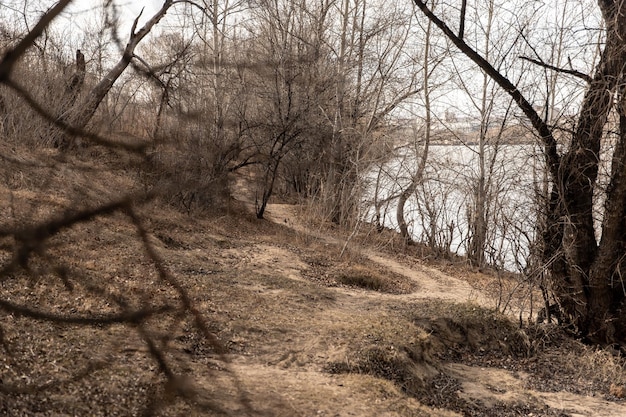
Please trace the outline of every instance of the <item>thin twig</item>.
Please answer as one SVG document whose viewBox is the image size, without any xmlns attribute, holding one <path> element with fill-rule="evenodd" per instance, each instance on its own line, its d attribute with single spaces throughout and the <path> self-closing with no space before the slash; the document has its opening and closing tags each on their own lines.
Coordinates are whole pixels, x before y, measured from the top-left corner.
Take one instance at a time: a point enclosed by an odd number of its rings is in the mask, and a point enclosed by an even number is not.
<svg viewBox="0 0 626 417">
<path fill-rule="evenodd" d="M 161 280 L 174 288 L 180 296 L 185 310 L 190 312 L 194 318 L 196 325 L 217 352 L 221 354 L 227 353 L 227 349 L 216 337 L 209 329 L 207 321 L 195 306 L 188 293 L 185 289 L 171 273 L 167 269 L 149 239 L 148 234 L 139 217 L 131 205 L 125 207 L 125 212 L 135 226 L 138 234 L 143 243 L 147 254 L 155 266 Z M 227 361 L 224 356 L 223 360 Z"/>
<path fill-rule="evenodd" d="M 524 60 L 543 67 L 552 70 L 556 72 L 568 74 L 582 79 L 589 84 L 592 82 L 592 77 L 579 71 L 575 70 L 569 70 L 564 68 L 560 68 L 549 64 L 539 60 L 524 56 L 519 56 L 520 59 Z"/>
<path fill-rule="evenodd" d="M 41 321 L 46 321 L 58 323 L 73 324 L 95 326 L 106 326 L 123 323 L 139 323 L 155 315 L 162 314 L 173 310 L 173 307 L 168 305 L 155 308 L 138 310 L 137 311 L 108 315 L 73 316 L 67 315 L 61 315 L 33 309 L 4 300 L 0 299 L 0 309 L 17 316 L 22 316 Z"/>
<path fill-rule="evenodd" d="M 54 387 L 55 388 L 78 381 L 86 377 L 92 373 L 101 369 L 102 369 L 109 364 L 104 361 L 96 361 L 88 364 L 85 368 L 66 380 L 53 380 L 44 384 L 34 385 L 11 385 L 4 383 L 0 383 L 0 392 L 7 394 L 28 394 L 43 391 Z"/>
</svg>

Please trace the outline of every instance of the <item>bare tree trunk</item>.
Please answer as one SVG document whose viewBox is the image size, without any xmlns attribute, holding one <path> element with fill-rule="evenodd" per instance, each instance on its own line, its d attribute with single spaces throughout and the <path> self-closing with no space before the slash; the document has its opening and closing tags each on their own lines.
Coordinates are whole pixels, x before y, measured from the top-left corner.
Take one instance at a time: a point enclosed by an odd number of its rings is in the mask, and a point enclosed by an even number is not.
<svg viewBox="0 0 626 417">
<path fill-rule="evenodd" d="M 487 174 L 486 165 L 487 138 L 489 126 L 490 111 L 488 108 L 488 102 L 489 76 L 484 72 L 483 77 L 482 94 L 480 108 L 480 130 L 478 150 L 479 171 L 478 177 L 474 186 L 474 204 L 473 211 L 468 222 L 471 230 L 468 257 L 471 263 L 478 267 L 483 267 L 485 263 L 485 251 L 488 225 L 486 215 L 486 206 L 488 202 L 486 179 Z M 490 60 L 490 51 L 491 33 L 493 21 L 493 0 L 488 2 L 488 8 L 487 25 L 485 33 L 485 59 Z"/>
<path fill-rule="evenodd" d="M 86 69 L 85 57 L 80 50 L 76 50 L 76 69 L 68 84 L 66 88 L 66 95 L 69 99 L 68 108 L 72 106 L 75 102 L 78 97 L 78 95 L 82 89 L 84 84 Z"/>
<path fill-rule="evenodd" d="M 405 206 L 408 199 L 416 190 L 418 186 L 423 180 L 423 174 L 427 163 L 429 148 L 432 126 L 432 120 L 430 93 L 430 78 L 431 74 L 430 61 L 430 51 L 431 31 L 432 25 L 429 20 L 426 29 L 423 62 L 423 83 L 425 108 L 424 144 L 417 171 L 411 179 L 409 186 L 404 190 L 400 194 L 396 211 L 396 218 L 400 233 L 405 242 L 410 243 L 412 239 L 408 230 L 408 226 L 405 217 Z M 417 132 L 414 132 L 414 136 L 417 136 Z M 417 152 L 417 146 L 415 148 Z"/>
<path fill-rule="evenodd" d="M 265 168 L 264 183 L 264 187 L 260 206 L 256 210 L 256 217 L 259 219 L 263 219 L 269 200 L 273 193 L 274 186 L 281 158 L 270 162 Z"/>
<path fill-rule="evenodd" d="M 130 64 L 134 56 L 134 52 L 137 46 L 151 30 L 164 16 L 175 0 L 165 0 L 160 10 L 149 20 L 145 24 L 142 28 L 136 31 L 138 22 L 140 15 L 136 18 L 133 24 L 128 42 L 124 50 L 122 57 L 114 67 L 110 69 L 107 73 L 91 90 L 84 99 L 67 117 L 67 121 L 70 126 L 79 129 L 84 129 L 92 118 L 100 104 L 106 96 L 116 81 Z M 52 141 L 62 148 L 70 147 L 71 139 L 64 132 L 61 137 Z"/>
<path fill-rule="evenodd" d="M 223 143 L 225 139 L 224 117 L 225 93 L 224 95 L 222 67 L 224 30 L 220 26 L 220 19 L 224 25 L 226 21 L 225 15 L 221 20 L 218 12 L 220 0 L 213 0 L 212 5 L 211 25 L 212 29 L 212 58 L 213 80 L 214 131 L 214 138 L 215 143 Z M 228 1 L 224 6 L 225 10 L 228 6 Z"/>
<path fill-rule="evenodd" d="M 81 51 L 77 50 L 76 52 L 75 71 L 66 86 L 63 99 L 59 111 L 59 119 L 67 124 L 76 101 L 83 87 L 86 73 L 86 67 L 85 58 Z M 66 132 L 60 130 L 54 126 L 49 126 L 50 134 L 49 135 L 52 139 L 52 144 L 57 147 L 63 147 L 63 144 L 59 142 L 66 137 Z"/>
<path fill-rule="evenodd" d="M 551 128 L 537 113 L 516 86 L 459 37 L 420 0 L 413 0 L 418 7 L 463 53 L 477 64 L 513 98 L 529 119 L 543 141 L 547 166 L 550 173 L 552 188 L 546 210 L 547 223 L 544 235 L 544 262 L 549 266 L 553 288 L 566 314 L 582 335 L 593 341 L 603 343 L 626 342 L 626 311 L 623 307 L 626 295 L 621 272 L 624 265 L 624 250 L 626 246 L 626 174 L 623 161 L 626 157 L 626 120 L 623 103 L 624 81 L 626 74 L 626 51 L 623 41 L 626 36 L 626 2 L 614 0 L 598 0 L 604 18 L 606 39 L 601 58 L 584 96 L 575 130 L 572 135 L 570 145 L 563 154 L 559 155 Z M 593 214 L 594 192 L 597 186 L 600 150 L 605 128 L 616 94 L 620 96 L 621 101 L 617 109 L 619 116 L 619 137 L 615 149 L 602 225 L 602 239 L 596 242 Z"/>
<path fill-rule="evenodd" d="M 343 0 L 341 7 L 341 13 L 342 19 L 340 41 L 340 48 L 338 56 L 336 106 L 333 123 L 333 133 L 330 152 L 330 162 L 325 197 L 327 201 L 326 206 L 330 208 L 330 220 L 335 223 L 341 223 L 342 219 L 343 178 L 345 157 L 344 152 L 344 137 L 348 132 L 344 131 L 345 121 L 345 94 L 348 72 L 347 65 L 349 26 L 350 0 Z"/>
<path fill-rule="evenodd" d="M 424 143 L 417 171 L 414 176 L 412 176 L 409 186 L 400 193 L 398 200 L 396 211 L 396 219 L 400 233 L 405 242 L 410 243 L 412 242 L 412 238 L 408 230 L 408 226 L 405 217 L 405 207 L 408 200 L 415 192 L 419 184 L 421 184 L 423 180 L 425 167 L 427 162 L 430 140 L 431 121 L 430 120 L 430 106 L 428 103 L 426 112 L 427 112 L 425 132 L 424 135 Z"/>
<path fill-rule="evenodd" d="M 620 201 L 623 178 L 619 163 L 613 167 L 611 185 L 606 203 L 600 252 L 595 236 L 593 216 L 593 200 L 598 171 L 600 146 L 604 128 L 613 104 L 613 97 L 620 71 L 626 63 L 626 56 L 621 39 L 626 31 L 620 36 L 617 31 L 608 29 L 606 46 L 594 77 L 585 95 L 578 122 L 569 151 L 562 157 L 559 175 L 554 182 L 547 233 L 548 244 L 544 256 L 548 259 L 556 259 L 552 271 L 556 291 L 567 314 L 573 317 L 578 327 L 592 339 L 607 341 L 613 337 L 617 308 L 624 297 L 621 288 L 612 287 L 612 278 L 617 259 L 608 259 L 610 253 L 616 254 L 612 248 L 623 244 L 623 213 L 624 201 Z M 620 142 L 614 154 L 619 157 L 624 145 Z M 617 20 L 617 10 L 612 9 L 611 16 Z M 626 5 L 622 5 L 622 12 L 626 12 Z"/>
</svg>

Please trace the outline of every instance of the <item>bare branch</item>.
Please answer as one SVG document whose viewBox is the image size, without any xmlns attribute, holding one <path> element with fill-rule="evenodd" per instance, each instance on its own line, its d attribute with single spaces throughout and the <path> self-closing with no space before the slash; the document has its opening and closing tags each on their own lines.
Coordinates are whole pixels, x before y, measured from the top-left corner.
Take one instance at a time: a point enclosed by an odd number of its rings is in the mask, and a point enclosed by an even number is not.
<svg viewBox="0 0 626 417">
<path fill-rule="evenodd" d="M 14 65 L 30 46 L 34 44 L 36 39 L 43 33 L 48 26 L 65 8 L 73 0 L 61 0 L 41 17 L 33 29 L 29 31 L 15 47 L 6 52 L 0 64 L 0 83 L 4 82 L 10 78 L 10 75 Z"/>
<path fill-rule="evenodd" d="M 0 299 L 0 309 L 12 314 L 30 318 L 41 321 L 46 321 L 58 323 L 73 324 L 92 326 L 98 325 L 105 326 L 122 323 L 138 323 L 147 319 L 153 316 L 174 310 L 172 306 L 167 305 L 151 309 L 144 309 L 135 311 L 109 315 L 70 316 L 56 314 L 39 310 L 31 309 L 27 307 L 4 300 Z"/>
<path fill-rule="evenodd" d="M 169 9 L 173 4 L 173 0 L 165 0 L 161 8 L 144 25 L 141 29 L 135 31 L 140 15 L 135 19 L 129 40 L 123 52 L 123 56 L 114 67 L 110 69 L 104 77 L 94 86 L 85 99 L 82 104 L 79 112 L 71 118 L 71 124 L 82 129 L 89 122 L 95 113 L 98 107 L 115 82 L 126 69 L 134 56 L 134 51 L 137 46 L 147 35 L 152 29 L 166 14 Z"/>
<path fill-rule="evenodd" d="M 379 113 L 373 116 L 369 125 L 368 129 L 371 130 L 375 129 L 379 122 L 383 119 L 396 108 L 406 100 L 411 97 L 420 93 L 424 89 L 421 87 L 416 89 L 412 89 L 397 97 L 390 103 Z"/>
<path fill-rule="evenodd" d="M 141 10 L 133 22 L 130 33 L 131 34 L 131 38 L 136 35 L 136 30 L 139 20 L 141 17 L 145 8 L 142 8 Z"/>
<path fill-rule="evenodd" d="M 161 80 L 157 74 L 157 73 L 148 62 L 141 57 L 135 54 L 134 53 L 133 57 L 146 67 L 146 71 L 141 71 L 146 74 L 149 78 L 153 80 L 159 87 L 163 89 L 167 89 L 167 85 Z"/>
<path fill-rule="evenodd" d="M 544 143 L 547 162 L 552 176 L 555 179 L 559 177 L 560 158 L 557 149 L 557 143 L 550 128 L 547 124 L 539 115 L 530 103 L 512 82 L 491 65 L 487 60 L 452 31 L 449 26 L 435 15 L 429 8 L 424 0 L 414 0 L 414 2 L 427 18 L 433 22 L 454 44 L 463 53 L 482 69 L 486 73 L 503 89 L 509 94 L 528 118 Z"/>
<path fill-rule="evenodd" d="M 462 0 L 462 2 L 460 14 L 460 24 L 458 37 L 463 40 L 464 34 L 465 22 L 466 12 L 467 0 Z"/>
<path fill-rule="evenodd" d="M 523 56 L 519 56 L 520 59 L 524 60 L 545 68 L 561 73 L 569 74 L 582 79 L 589 84 L 592 82 L 592 77 L 579 71 L 575 70 L 570 70 L 562 68 L 557 67 L 546 63 L 545 62 L 528 57 Z"/>
</svg>

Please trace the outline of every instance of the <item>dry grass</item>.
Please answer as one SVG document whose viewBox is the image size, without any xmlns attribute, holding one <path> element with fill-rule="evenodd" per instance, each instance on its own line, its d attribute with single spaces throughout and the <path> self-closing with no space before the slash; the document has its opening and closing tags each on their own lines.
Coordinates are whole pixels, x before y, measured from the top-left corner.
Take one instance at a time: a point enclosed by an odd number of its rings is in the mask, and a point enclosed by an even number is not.
<svg viewBox="0 0 626 417">
<path fill-rule="evenodd" d="M 530 327 L 522 331 L 505 317 L 471 304 L 460 304 L 412 297 L 421 285 L 370 260 L 360 249 L 374 250 L 360 241 L 339 257 L 346 235 L 332 228 L 307 232 L 293 227 L 297 219 L 289 217 L 278 222 L 256 220 L 243 204 L 232 202 L 222 211 L 190 216 L 151 201 L 135 208 L 148 234 L 148 242 L 162 260 L 162 265 L 182 286 L 218 343 L 205 336 L 189 315 L 175 309 L 137 323 L 81 326 L 33 319 L 4 311 L 0 317 L 2 337 L 0 414 L 11 415 L 274 415 L 325 415 L 402 416 L 501 415 L 540 414 L 540 404 L 500 404 L 492 407 L 465 399 L 458 393 L 461 385 L 446 369 L 448 361 L 531 374 L 526 388 L 610 396 L 611 385 L 619 386 L 625 382 L 624 361 L 607 350 L 592 349 L 572 340 L 553 326 Z M 21 267 L 4 276 L 0 283 L 3 299 L 68 316 L 120 313 L 120 298 L 133 307 L 183 304 L 180 291 L 159 279 L 159 267 L 147 253 L 136 226 L 122 211 L 71 226 L 51 238 L 29 261 L 30 270 Z M 86 161 L 59 162 L 63 172 L 44 181 L 38 176 L 50 174 L 50 168 L 12 165 L 11 186 L 2 186 L 4 227 L 25 227 L 51 219 L 77 204 L 98 203 L 135 188 L 133 178 L 104 162 L 85 172 L 70 167 Z M 18 242 L 6 235 L 0 243 L 0 261 L 6 267 Z M 159 349 L 173 376 L 167 377 L 148 340 Z M 409 266 L 420 261 L 407 253 L 395 253 L 395 259 Z M 226 355 L 218 354 L 218 347 L 226 348 Z M 9 387 L 29 387 L 20 392 Z"/>
<path fill-rule="evenodd" d="M 348 285 L 381 292 L 385 291 L 389 287 L 389 283 L 382 275 L 375 274 L 361 266 L 354 266 L 342 271 L 337 277 L 337 281 L 342 284 Z"/>
<path fill-rule="evenodd" d="M 363 264 L 351 264 L 343 265 L 333 268 L 335 281 L 339 284 L 385 293 L 396 294 L 406 294 L 411 292 L 415 289 L 416 285 L 405 278 L 393 273 L 389 271 L 381 271 L 380 268 L 363 261 Z"/>
</svg>

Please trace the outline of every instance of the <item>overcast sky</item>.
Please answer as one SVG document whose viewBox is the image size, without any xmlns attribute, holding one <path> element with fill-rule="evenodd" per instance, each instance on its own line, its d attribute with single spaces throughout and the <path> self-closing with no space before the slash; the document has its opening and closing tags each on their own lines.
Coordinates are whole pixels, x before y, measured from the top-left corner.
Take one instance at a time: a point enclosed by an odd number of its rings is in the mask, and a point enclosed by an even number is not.
<svg viewBox="0 0 626 417">
<path fill-rule="evenodd" d="M 140 25 L 152 16 L 163 4 L 163 0 L 114 0 L 114 3 L 117 7 L 119 12 L 122 25 L 130 25 L 143 8 L 144 10 L 140 21 Z M 84 20 L 86 16 L 102 6 L 104 0 L 74 0 L 69 7 L 70 14 L 65 14 L 65 18 L 71 21 L 75 21 L 80 22 Z"/>
</svg>

